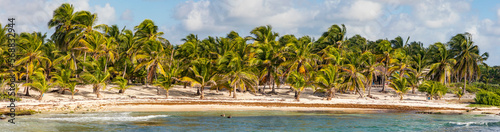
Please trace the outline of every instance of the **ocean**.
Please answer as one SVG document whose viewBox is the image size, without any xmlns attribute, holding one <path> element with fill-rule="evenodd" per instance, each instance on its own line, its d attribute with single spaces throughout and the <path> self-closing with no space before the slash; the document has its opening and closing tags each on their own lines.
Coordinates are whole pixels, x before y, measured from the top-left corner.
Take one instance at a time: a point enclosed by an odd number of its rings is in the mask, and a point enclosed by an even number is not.
<svg viewBox="0 0 500 132">
<path fill-rule="evenodd" d="M 386 113 L 372 113 L 368 114 L 356 113 L 347 113 L 336 111 L 197 111 L 195 112 L 106 112 L 78 114 L 38 114 L 30 116 L 18 116 L 16 119 L 16 124 L 11 124 L 4 120 L 0 124 L 0 131 L 148 131 L 191 131 L 195 132 L 208 131 L 295 131 L 299 132 L 316 131 L 397 131 L 500 131 L 500 116 L 492 115 L 451 115 L 429 114 L 414 114 L 406 112 Z M 230 115 L 233 118 L 221 117 L 220 114 Z"/>
</svg>

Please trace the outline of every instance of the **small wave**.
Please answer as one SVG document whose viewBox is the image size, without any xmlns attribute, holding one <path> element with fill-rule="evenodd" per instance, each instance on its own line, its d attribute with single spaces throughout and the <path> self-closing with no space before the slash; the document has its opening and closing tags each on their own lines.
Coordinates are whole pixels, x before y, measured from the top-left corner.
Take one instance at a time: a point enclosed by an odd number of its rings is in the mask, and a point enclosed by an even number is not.
<svg viewBox="0 0 500 132">
<path fill-rule="evenodd" d="M 500 126 L 500 122 L 449 122 L 444 125 L 446 126 Z"/>
<path fill-rule="evenodd" d="M 139 116 L 134 116 L 136 117 L 130 116 L 107 116 L 102 115 L 98 116 L 90 116 L 80 117 L 82 116 L 74 117 L 61 117 L 43 118 L 39 118 L 42 120 L 58 121 L 77 122 L 86 122 L 105 121 L 146 121 L 150 119 L 163 117 L 167 117 L 170 115 L 157 115 Z"/>
</svg>

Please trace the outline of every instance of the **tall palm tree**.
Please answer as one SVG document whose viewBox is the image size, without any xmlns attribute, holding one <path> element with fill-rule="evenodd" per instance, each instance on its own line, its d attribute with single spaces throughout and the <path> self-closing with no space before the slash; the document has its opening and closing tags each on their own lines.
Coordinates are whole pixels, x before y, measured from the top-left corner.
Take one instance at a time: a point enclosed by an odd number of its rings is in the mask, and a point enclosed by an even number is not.
<svg viewBox="0 0 500 132">
<path fill-rule="evenodd" d="M 362 61 L 363 59 L 362 65 L 363 69 L 362 71 L 364 74 L 367 80 L 366 79 L 366 84 L 368 84 L 368 96 L 372 95 L 371 94 L 371 85 L 372 85 L 374 81 L 374 77 L 378 75 L 381 72 L 376 67 L 380 66 L 383 63 L 377 63 L 376 60 L 376 56 L 369 51 L 362 53 Z"/>
<path fill-rule="evenodd" d="M 458 62 L 452 67 L 457 70 L 457 74 L 463 78 L 464 78 L 464 84 L 462 92 L 465 93 L 466 91 L 466 82 L 470 80 L 474 74 L 480 73 L 479 70 L 480 70 L 478 64 L 478 59 L 480 59 L 479 50 L 478 46 L 473 43 L 472 39 L 472 35 L 468 33 L 463 33 L 465 34 L 458 34 L 451 39 L 449 43 L 450 43 L 451 51 L 456 54 L 455 59 Z"/>
<path fill-rule="evenodd" d="M 272 31 L 272 27 L 269 25 L 265 26 L 261 26 L 256 28 L 251 31 L 251 34 L 255 35 L 255 37 L 247 37 L 247 39 L 251 39 L 255 41 L 253 45 L 257 48 L 254 52 L 255 52 L 259 55 L 255 56 L 259 59 L 260 64 L 259 65 L 265 69 L 262 70 L 268 72 L 264 75 L 265 77 L 265 83 L 264 88 L 262 91 L 264 94 L 265 86 L 267 85 L 271 85 L 271 80 L 273 77 L 272 75 L 276 72 L 276 68 L 279 64 L 281 57 L 280 59 L 279 51 L 280 49 L 278 43 L 276 42 L 276 38 L 279 37 L 278 33 Z"/>
<path fill-rule="evenodd" d="M 385 86 L 386 88 L 385 82 L 386 84 L 388 70 L 391 65 L 394 61 L 393 56 L 393 50 L 389 41 L 385 40 L 384 40 L 377 44 L 378 48 L 378 50 L 382 53 L 378 54 L 379 62 L 384 64 L 384 70 L 380 72 L 384 73 L 383 74 L 382 81 L 383 89 L 382 87 L 382 92 L 385 91 Z"/>
<path fill-rule="evenodd" d="M 42 45 L 44 45 L 44 39 L 46 36 L 44 33 L 43 35 L 39 32 L 34 32 L 32 33 L 21 33 L 20 38 L 19 42 L 18 40 L 20 50 L 20 54 L 23 54 L 23 57 L 15 62 L 14 66 L 20 66 L 18 65 L 24 64 L 25 66 L 26 74 L 26 83 L 28 83 L 30 74 L 33 74 L 33 71 L 36 70 L 36 67 L 41 66 L 43 62 L 51 64 L 51 60 L 44 56 L 42 50 Z M 25 90 L 26 92 L 26 96 L 29 96 L 29 89 L 27 86 Z"/>
<path fill-rule="evenodd" d="M 432 79 L 440 82 L 446 85 L 450 80 L 452 70 L 452 66 L 455 65 L 456 61 L 453 57 L 451 53 L 450 49 L 448 49 L 446 45 L 443 44 L 438 42 L 433 45 L 429 46 L 431 47 L 431 54 L 434 54 L 433 60 L 431 62 L 429 74 L 427 76 L 432 78 Z"/>
</svg>

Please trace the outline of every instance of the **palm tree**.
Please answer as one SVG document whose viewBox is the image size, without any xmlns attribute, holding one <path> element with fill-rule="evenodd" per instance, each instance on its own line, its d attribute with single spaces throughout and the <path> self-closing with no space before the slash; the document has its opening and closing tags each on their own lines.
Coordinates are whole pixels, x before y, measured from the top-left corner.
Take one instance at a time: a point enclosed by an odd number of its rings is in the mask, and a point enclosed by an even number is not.
<svg viewBox="0 0 500 132">
<path fill-rule="evenodd" d="M 265 75 L 265 82 L 267 85 L 271 85 L 271 80 L 272 76 L 276 70 L 276 68 L 279 64 L 278 62 L 280 58 L 279 57 L 279 52 L 278 54 L 279 49 L 278 44 L 275 39 L 279 36 L 277 32 L 272 32 L 272 27 L 269 25 L 265 26 L 261 26 L 254 29 L 250 32 L 251 34 L 255 35 L 255 39 L 254 37 L 247 37 L 247 39 L 251 39 L 254 40 L 254 44 L 256 48 L 257 57 L 261 63 L 258 65 L 262 66 L 267 73 Z M 264 93 L 265 88 L 266 84 L 265 84 L 262 93 Z"/>
<path fill-rule="evenodd" d="M 356 68 L 354 64 L 347 64 L 341 69 L 344 71 L 343 76 L 344 76 L 344 80 L 343 82 L 345 86 L 344 87 L 348 89 L 353 89 L 361 96 L 359 97 L 363 97 L 363 93 L 362 93 L 365 88 L 364 82 L 366 79 L 366 77 Z"/>
<path fill-rule="evenodd" d="M 82 76 L 81 77 L 82 81 L 86 82 L 87 83 L 92 84 L 93 88 L 93 92 L 97 95 L 97 98 L 101 98 L 100 90 L 102 86 L 103 91 L 106 87 L 106 81 L 108 81 L 110 77 L 110 73 L 109 72 L 105 72 L 102 70 L 104 66 L 104 59 L 101 58 L 101 59 L 88 63 L 84 63 L 85 66 L 89 68 L 90 71 L 84 72 Z"/>
<path fill-rule="evenodd" d="M 390 80 L 390 82 L 389 86 L 395 90 L 399 95 L 400 96 L 400 100 L 403 100 L 403 96 L 410 90 L 409 84 L 407 80 L 407 78 L 403 77 L 400 76 L 399 73 L 394 73 L 394 74 L 392 77 L 394 78 Z"/>
<path fill-rule="evenodd" d="M 72 97 L 71 95 L 71 100 L 75 99 L 74 98 L 74 94 L 77 92 L 79 91 L 76 89 L 76 87 L 77 83 L 75 82 L 73 82 L 68 85 L 69 92 L 70 90 Z"/>
<path fill-rule="evenodd" d="M 368 84 L 368 96 L 371 96 L 371 85 L 373 84 L 374 78 L 376 76 L 381 72 L 375 67 L 377 67 L 383 63 L 377 63 L 376 60 L 376 56 L 370 52 L 369 51 L 362 53 L 362 60 L 364 60 L 362 63 L 363 68 L 362 72 L 363 72 L 367 80 L 366 79 L 366 84 Z"/>
<path fill-rule="evenodd" d="M 479 70 L 478 61 L 480 59 L 479 50 L 478 46 L 473 43 L 472 39 L 472 35 L 468 33 L 463 33 L 465 34 L 458 34 L 451 39 L 449 43 L 450 43 L 451 51 L 456 54 L 455 59 L 458 62 L 452 67 L 456 70 L 458 75 L 464 78 L 464 86 L 462 92 L 465 93 L 466 91 L 466 84 L 468 80 L 469 82 L 473 75 L 478 73 L 480 74 Z"/>
<path fill-rule="evenodd" d="M 383 63 L 384 67 L 384 71 L 380 71 L 383 73 L 382 81 L 383 89 L 382 87 L 382 92 L 385 91 L 385 83 L 387 79 L 387 75 L 389 67 L 394 62 L 393 55 L 393 48 L 392 50 L 391 45 L 388 40 L 384 40 L 379 43 L 378 44 L 378 50 L 381 52 L 378 57 L 380 61 L 378 62 Z"/>
<path fill-rule="evenodd" d="M 27 83 L 26 85 L 34 88 L 38 91 L 40 92 L 40 96 L 39 96 L 38 100 L 42 100 L 44 93 L 46 93 L 53 85 L 52 83 L 48 82 L 43 73 L 43 69 L 39 69 L 36 73 L 35 71 L 33 78 L 32 76 L 32 83 Z"/>
<path fill-rule="evenodd" d="M 297 101 L 300 101 L 300 96 L 302 91 L 307 87 L 313 86 L 312 85 L 312 80 L 309 79 L 311 78 L 308 78 L 303 74 L 299 72 L 295 71 L 293 71 L 288 75 L 287 82 L 296 92 L 295 93 L 295 97 Z M 310 72 L 309 74 L 311 74 Z"/>
<path fill-rule="evenodd" d="M 41 49 L 42 45 L 44 45 L 44 39 L 46 36 L 44 33 L 43 35 L 39 32 L 34 32 L 32 33 L 21 33 L 20 38 L 19 42 L 18 40 L 20 50 L 20 54 L 23 54 L 24 57 L 16 61 L 14 65 L 17 66 L 22 65 L 20 64 L 25 64 L 26 74 L 26 82 L 27 84 L 29 80 L 29 76 L 34 73 L 33 72 L 36 68 L 38 66 L 42 65 L 43 62 L 51 64 L 51 60 L 45 57 Z M 26 96 L 29 96 L 29 89 L 27 86 L 25 90 L 26 92 Z"/>
<path fill-rule="evenodd" d="M 229 72 L 225 74 L 223 81 L 229 81 L 233 91 L 233 98 L 236 98 L 236 89 L 240 89 L 244 91 L 248 88 L 255 90 L 254 88 L 257 84 L 257 82 L 258 78 L 251 72 L 255 70 L 251 66 L 245 65 L 245 61 L 243 57 L 244 57 L 245 54 L 241 52 L 237 52 L 231 51 L 225 54 L 219 61 L 220 67 L 223 67 L 229 69 Z"/>
<path fill-rule="evenodd" d="M 194 86 L 198 86 L 200 91 L 200 99 L 204 99 L 204 90 L 205 86 L 212 85 L 216 85 L 214 78 L 217 73 L 216 72 L 212 66 L 211 61 L 208 59 L 204 58 L 200 58 L 192 62 L 192 66 L 188 69 L 191 71 L 191 76 L 185 76 L 181 78 L 181 81 L 188 82 L 190 83 L 192 87 Z"/>
<path fill-rule="evenodd" d="M 76 78 L 72 78 L 73 75 L 72 70 L 59 68 L 57 69 L 59 72 L 53 74 L 51 79 L 52 79 L 54 84 L 62 88 L 58 91 L 60 91 L 62 95 L 66 89 L 69 89 L 69 86 L 71 83 L 76 81 Z"/>
<path fill-rule="evenodd" d="M 127 89 L 131 87 L 126 84 L 128 84 L 128 80 L 127 80 L 124 78 L 119 76 L 112 82 L 118 86 L 112 88 L 118 89 L 120 94 L 123 94 L 124 93 L 126 89 Z"/>
<path fill-rule="evenodd" d="M 429 74 L 427 76 L 432 78 L 432 79 L 440 82 L 446 85 L 450 80 L 452 68 L 453 65 L 455 65 L 456 61 L 451 54 L 449 49 L 443 44 L 438 42 L 433 45 L 429 46 L 431 47 L 431 54 L 434 54 L 433 60 L 431 62 Z"/>
<path fill-rule="evenodd" d="M 175 81 L 179 80 L 178 77 L 180 75 L 181 71 L 179 65 L 180 67 L 180 61 L 178 61 L 171 59 L 169 65 L 165 65 L 168 67 L 163 67 L 158 69 L 159 72 L 161 76 L 160 77 L 157 81 L 156 84 L 156 86 L 162 87 L 166 91 L 165 95 L 167 99 L 169 95 L 169 90 L 172 88 Z"/>
<path fill-rule="evenodd" d="M 336 92 L 335 88 L 336 88 L 340 87 L 342 79 L 339 75 L 340 73 L 339 69 L 338 67 L 331 64 L 328 64 L 328 65 L 324 67 L 318 72 L 318 76 L 316 78 L 317 85 L 322 88 L 327 90 L 327 100 L 331 100 L 334 96 Z"/>
</svg>

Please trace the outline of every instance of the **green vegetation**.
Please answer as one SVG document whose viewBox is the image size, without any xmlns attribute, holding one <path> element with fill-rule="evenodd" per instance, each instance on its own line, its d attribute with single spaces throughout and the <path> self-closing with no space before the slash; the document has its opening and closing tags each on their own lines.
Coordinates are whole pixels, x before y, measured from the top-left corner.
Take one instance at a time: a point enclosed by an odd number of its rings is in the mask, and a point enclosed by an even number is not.
<svg viewBox="0 0 500 132">
<path fill-rule="evenodd" d="M 55 85 L 59 87 L 62 93 L 66 90 L 71 91 L 72 97 L 78 90 L 76 85 L 92 85 L 94 94 L 100 99 L 100 91 L 106 88 L 107 84 L 114 83 L 123 94 L 129 85 L 141 83 L 147 87 L 152 86 L 166 90 L 166 98 L 174 85 L 181 85 L 194 87 L 193 91 L 203 100 L 205 88 L 220 90 L 224 89 L 236 99 L 238 92 L 250 92 L 262 94 L 276 94 L 275 89 L 288 85 L 298 101 L 302 91 L 310 88 L 318 92 L 324 92 L 328 101 L 338 93 L 354 93 L 364 98 L 366 91 L 370 96 L 373 85 L 388 84 L 390 88 L 396 90 L 401 100 L 411 89 L 414 94 L 416 88 L 434 97 L 440 97 L 447 93 L 447 88 L 463 90 L 456 95 L 463 95 L 468 92 L 477 92 L 479 96 L 476 100 L 481 103 L 497 102 L 499 77 L 498 66 L 491 67 L 483 63 L 488 57 L 487 53 L 482 54 L 469 33 L 461 33 L 454 36 L 446 43 L 437 42 L 426 47 L 420 42 L 402 38 L 369 40 L 360 35 L 346 36 L 347 26 L 332 24 L 317 40 L 308 36 L 282 35 L 274 31 L 270 25 L 256 27 L 250 31 L 251 36 L 243 37 L 233 30 L 225 36 L 211 36 L 200 38 L 194 34 L 190 34 L 185 37 L 182 44 L 172 44 L 161 36 L 164 34 L 152 20 L 146 19 L 131 29 L 122 28 L 117 25 L 95 24 L 98 19 L 97 14 L 86 11 L 76 11 L 71 4 L 63 4 L 53 12 L 53 18 L 48 22 L 48 27 L 55 33 L 48 35 L 38 32 L 29 33 L 25 32 L 15 35 L 19 46 L 19 50 L 15 64 L 16 82 L 26 84 L 24 90 L 25 95 L 29 95 L 28 89 L 37 89 L 42 95 Z M 0 52 L 3 52 L 0 63 L 0 75 L 7 74 L 7 34 L 4 27 L 0 27 Z M 7 80 L 6 76 L 0 76 L 1 81 Z M 266 93 L 266 87 L 273 90 Z M 383 85 L 383 92 L 388 86 Z"/>
<path fill-rule="evenodd" d="M 448 88 L 444 85 L 439 82 L 435 81 L 427 81 L 420 85 L 418 89 L 421 92 L 426 92 L 428 96 L 429 97 L 437 99 L 439 99 L 445 95 L 448 91 Z M 459 90 L 460 91 L 456 93 L 459 95 L 459 100 L 463 94 L 463 92 Z"/>
<path fill-rule="evenodd" d="M 497 94 L 492 92 L 486 91 L 481 91 L 476 94 L 476 98 L 475 99 L 476 103 L 481 104 L 492 105 L 496 106 L 500 106 L 500 95 Z"/>
</svg>

